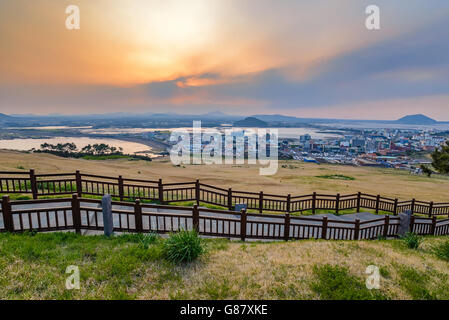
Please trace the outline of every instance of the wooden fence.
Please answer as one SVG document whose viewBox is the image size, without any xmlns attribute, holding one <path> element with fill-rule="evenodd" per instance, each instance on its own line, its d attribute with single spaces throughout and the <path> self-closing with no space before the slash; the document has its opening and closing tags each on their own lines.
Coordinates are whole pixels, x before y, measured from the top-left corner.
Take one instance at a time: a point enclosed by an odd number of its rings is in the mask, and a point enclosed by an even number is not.
<svg viewBox="0 0 449 320">
<path fill-rule="evenodd" d="M 112 201 L 112 211 L 114 223 L 114 231 L 118 232 L 157 233 L 167 233 L 182 230 L 197 230 L 200 235 L 216 237 L 236 238 L 241 240 L 252 239 L 284 240 L 299 239 L 324 239 L 347 240 L 375 239 L 381 237 L 397 237 L 400 220 L 399 217 L 386 215 L 370 221 L 346 221 L 329 219 L 325 216 L 290 216 L 290 214 L 255 214 L 247 213 L 244 209 L 240 212 L 203 208 L 196 205 L 192 207 L 184 207 L 142 203 L 138 200 L 132 202 Z M 66 230 L 80 232 L 84 230 L 99 231 L 104 230 L 101 203 L 100 199 L 79 198 L 77 193 L 68 198 L 10 201 L 9 196 L 3 196 L 1 204 L 0 219 L 0 232 L 22 232 L 29 231 L 46 232 Z M 412 217 L 410 227 L 413 232 L 422 235 L 449 235 L 449 219 L 424 218 Z"/>
<path fill-rule="evenodd" d="M 189 202 L 194 201 L 198 204 L 205 203 L 221 206 L 231 211 L 236 204 L 246 204 L 249 210 L 255 210 L 260 213 L 267 212 L 296 213 L 316 213 L 319 209 L 338 214 L 342 211 L 351 209 L 359 212 L 363 209 L 371 209 L 377 213 L 381 211 L 396 214 L 408 210 L 415 214 L 425 215 L 429 217 L 449 215 L 449 203 L 438 203 L 414 200 L 401 201 L 377 195 L 372 195 L 360 193 L 345 195 L 320 194 L 316 193 L 298 196 L 267 194 L 263 192 L 249 192 L 222 188 L 202 183 L 198 180 L 190 182 L 174 183 L 163 183 L 162 179 L 156 180 L 128 179 L 121 176 L 117 177 L 83 174 L 79 171 L 72 173 L 44 174 L 36 174 L 33 169 L 28 172 L 0 172 L 0 193 L 7 194 L 31 194 L 34 200 L 42 196 L 69 195 L 77 192 L 79 198 L 86 195 L 101 196 L 107 193 L 121 201 L 138 199 L 156 201 L 163 205 L 172 202 Z"/>
</svg>

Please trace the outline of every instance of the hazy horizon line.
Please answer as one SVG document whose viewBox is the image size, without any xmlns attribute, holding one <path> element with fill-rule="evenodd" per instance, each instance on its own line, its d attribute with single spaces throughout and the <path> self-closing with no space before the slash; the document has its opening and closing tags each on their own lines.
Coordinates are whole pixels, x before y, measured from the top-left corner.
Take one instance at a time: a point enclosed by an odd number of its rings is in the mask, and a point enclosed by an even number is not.
<svg viewBox="0 0 449 320">
<path fill-rule="evenodd" d="M 226 113 L 219 110 L 205 113 L 185 113 L 163 112 L 117 112 L 95 113 L 63 114 L 65 113 L 47 113 L 43 114 L 27 113 L 2 113 L 5 115 L 12 117 L 72 117 L 93 116 L 122 115 L 136 116 L 143 115 L 160 115 L 183 116 L 209 116 L 213 117 L 213 114 L 222 114 L 223 116 L 236 117 L 245 117 L 268 116 L 278 116 L 295 118 L 300 119 L 334 120 L 353 121 L 377 121 L 381 122 L 386 121 L 397 121 L 404 117 L 409 116 L 422 115 L 438 122 L 449 122 L 449 120 L 442 120 L 427 116 L 424 114 L 405 114 L 399 118 L 391 119 L 358 118 L 330 117 L 304 117 L 279 113 L 269 113 L 247 114 L 242 114 Z"/>
</svg>

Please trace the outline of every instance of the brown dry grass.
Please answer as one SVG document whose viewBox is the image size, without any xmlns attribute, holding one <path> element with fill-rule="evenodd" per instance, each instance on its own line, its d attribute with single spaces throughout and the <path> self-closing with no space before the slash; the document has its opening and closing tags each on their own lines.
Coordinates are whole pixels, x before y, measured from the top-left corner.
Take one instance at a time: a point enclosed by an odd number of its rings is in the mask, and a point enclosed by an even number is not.
<svg viewBox="0 0 449 320">
<path fill-rule="evenodd" d="M 33 167 L 38 173 L 61 172 L 72 172 L 78 169 L 85 173 L 115 176 L 121 175 L 125 177 L 155 180 L 162 178 L 166 181 L 174 182 L 193 181 L 198 178 L 205 183 L 227 188 L 231 187 L 235 190 L 253 191 L 257 192 L 262 190 L 266 193 L 281 194 L 285 195 L 290 194 L 294 195 L 309 194 L 314 191 L 328 193 L 339 193 L 344 194 L 360 192 L 371 194 L 381 194 L 385 196 L 407 200 L 412 198 L 445 202 L 449 200 L 449 177 L 438 176 L 430 178 L 423 176 L 414 176 L 405 171 L 390 169 L 333 165 L 319 165 L 294 161 L 280 161 L 278 173 L 272 176 L 260 176 L 258 166 L 240 165 L 187 165 L 176 167 L 168 160 L 157 160 L 152 162 L 138 161 L 130 161 L 125 159 L 100 161 L 76 159 L 67 159 L 45 154 L 30 154 L 21 152 L 5 151 L 0 151 L 0 170 L 12 170 L 17 171 L 19 167 L 28 170 Z M 356 180 L 339 180 L 319 178 L 319 176 L 336 174 L 352 177 Z"/>
<path fill-rule="evenodd" d="M 183 279 L 177 283 L 176 289 L 170 281 L 158 289 L 144 284 L 152 282 L 154 271 L 146 272 L 141 286 L 137 288 L 139 298 L 152 299 L 186 298 L 193 299 L 319 299 L 320 295 L 309 288 L 314 279 L 313 267 L 327 264 L 348 267 L 350 274 L 364 282 L 367 276 L 365 272 L 368 265 L 378 266 L 386 275 L 381 278 L 381 292 L 390 299 L 413 299 L 411 295 L 401 284 L 401 268 L 410 267 L 420 273 L 431 275 L 425 289 L 431 292 L 438 292 L 439 298 L 449 299 L 448 294 L 444 295 L 445 288 L 448 284 L 449 274 L 448 263 L 433 257 L 428 251 L 407 249 L 398 241 L 393 242 L 385 241 L 321 241 L 310 240 L 286 243 L 262 243 L 252 244 L 230 243 L 226 249 L 213 252 L 210 256 L 194 266 L 178 269 Z M 424 248 L 440 240 L 428 238 L 423 244 Z"/>
</svg>

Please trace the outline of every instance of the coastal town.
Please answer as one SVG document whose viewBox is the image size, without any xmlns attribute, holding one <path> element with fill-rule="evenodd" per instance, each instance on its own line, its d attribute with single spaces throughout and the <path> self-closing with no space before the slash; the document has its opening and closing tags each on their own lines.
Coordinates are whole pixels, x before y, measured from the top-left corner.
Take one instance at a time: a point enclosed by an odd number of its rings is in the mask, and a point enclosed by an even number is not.
<svg viewBox="0 0 449 320">
<path fill-rule="evenodd" d="M 221 143 L 223 154 L 232 150 L 236 157 L 247 158 L 249 150 L 257 150 L 256 141 L 248 138 L 253 130 L 264 129 L 268 134 L 277 134 L 278 148 L 278 158 L 285 160 L 296 160 L 318 164 L 325 163 L 347 165 L 381 167 L 408 170 L 412 173 L 421 174 L 421 165 L 431 164 L 430 154 L 449 139 L 448 126 L 421 115 L 412 116 L 412 123 L 398 121 L 388 122 L 361 122 L 363 128 L 359 128 L 353 123 L 347 123 L 331 120 L 327 123 L 306 122 L 298 118 L 291 119 L 280 116 L 258 116 L 271 121 L 266 122 L 250 116 L 241 121 L 224 114 L 203 115 L 201 145 L 194 145 L 192 138 L 189 152 L 207 152 L 212 149 L 213 140 L 203 134 L 207 131 L 214 131 L 222 135 Z M 178 142 L 171 139 L 172 132 L 183 129 L 193 135 L 192 123 L 196 116 L 163 116 L 157 121 L 151 116 L 143 116 L 139 119 L 125 117 L 108 119 L 105 115 L 102 123 L 93 126 L 91 118 L 71 120 L 66 117 L 59 117 L 58 126 L 49 127 L 47 122 L 53 119 L 40 118 L 12 117 L 4 115 L 3 125 L 0 125 L 0 148 L 26 151 L 39 149 L 42 141 L 54 144 L 65 142 L 73 143 L 82 148 L 87 144 L 104 143 L 118 148 L 122 147 L 127 154 L 137 154 L 153 158 L 166 157 Z M 233 139 L 225 139 L 226 131 L 232 131 Z M 274 147 L 267 146 L 267 151 Z M 294 121 L 290 123 L 285 120 Z"/>
<path fill-rule="evenodd" d="M 384 167 L 408 170 L 414 173 L 421 173 L 420 164 L 428 164 L 432 161 L 428 155 L 444 143 L 447 139 L 448 131 L 442 131 L 383 129 L 377 130 L 362 130 L 353 134 L 343 134 L 340 138 L 320 139 L 315 139 L 309 134 L 303 135 L 296 139 L 281 139 L 279 146 L 279 157 L 286 159 L 302 160 L 306 162 L 342 164 L 347 165 Z"/>
<path fill-rule="evenodd" d="M 318 138 L 310 134 L 300 135 L 296 138 L 292 137 L 285 138 L 280 135 L 278 139 L 278 151 L 279 159 L 288 160 L 296 160 L 318 164 L 325 163 L 348 165 L 381 167 L 408 170 L 412 173 L 421 174 L 421 165 L 427 165 L 431 163 L 430 154 L 448 140 L 449 132 L 444 130 L 408 129 L 383 129 L 349 130 L 342 130 L 340 134 L 330 137 Z M 236 147 L 236 141 L 226 141 L 223 136 L 222 146 L 224 150 L 234 149 L 234 154 L 239 157 L 239 153 L 244 152 L 246 157 L 251 145 L 251 139 L 246 139 L 244 149 Z M 145 138 L 154 139 L 173 145 L 175 144 L 169 141 L 169 132 L 157 131 L 145 134 Z M 233 128 L 233 136 L 247 136 L 248 128 Z M 201 150 L 206 150 L 206 146 L 212 142 L 203 136 Z M 193 138 L 190 151 L 194 151 Z M 211 150 L 210 146 L 207 150 Z"/>
</svg>

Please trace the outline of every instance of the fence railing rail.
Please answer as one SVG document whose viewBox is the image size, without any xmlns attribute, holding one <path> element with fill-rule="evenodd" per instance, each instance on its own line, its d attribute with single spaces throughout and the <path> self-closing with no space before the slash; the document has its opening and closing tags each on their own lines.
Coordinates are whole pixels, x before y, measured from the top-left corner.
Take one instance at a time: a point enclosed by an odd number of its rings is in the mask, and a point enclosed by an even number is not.
<svg viewBox="0 0 449 320">
<path fill-rule="evenodd" d="M 338 213 L 345 210 L 355 210 L 359 212 L 363 209 L 372 210 L 377 213 L 382 211 L 395 215 L 406 210 L 429 217 L 438 216 L 449 216 L 449 202 L 440 203 L 413 199 L 409 200 L 401 200 L 378 195 L 372 195 L 360 192 L 352 194 L 330 194 L 314 193 L 306 195 L 278 195 L 261 192 L 252 192 L 219 187 L 197 181 L 163 183 L 163 179 L 153 180 L 137 179 L 89 174 L 85 174 L 78 171 L 71 173 L 36 174 L 33 169 L 28 172 L 9 171 L 0 171 L 0 194 L 31 194 L 34 200 L 44 196 L 69 195 L 77 192 L 79 199 L 83 196 L 100 196 L 108 194 L 122 201 L 139 199 L 153 201 L 157 201 L 161 204 L 166 204 L 172 202 L 191 202 L 212 204 L 232 210 L 236 204 L 246 204 L 249 210 L 254 210 L 260 213 L 272 212 L 289 213 L 316 213 L 323 210 Z"/>
<path fill-rule="evenodd" d="M 288 213 L 284 214 L 263 214 L 247 213 L 244 209 L 239 212 L 224 210 L 204 208 L 194 205 L 190 207 L 183 207 L 157 204 L 141 203 L 139 199 L 133 202 L 112 201 L 112 212 L 115 232 L 148 233 L 168 233 L 183 230 L 196 230 L 200 235 L 216 237 L 236 238 L 241 240 L 252 239 L 280 240 L 305 239 L 348 240 L 368 240 L 383 237 L 398 237 L 400 218 L 396 216 L 385 215 L 374 220 L 364 221 L 346 221 L 330 219 L 326 216 L 292 216 Z M 38 232 L 69 231 L 80 233 L 85 230 L 100 231 L 104 229 L 101 203 L 101 199 L 80 198 L 75 194 L 67 198 L 11 201 L 8 195 L 2 197 L 0 213 L 0 232 L 17 232 L 34 231 Z M 410 230 L 420 235 L 449 235 L 449 219 L 425 218 L 411 216 Z"/>
</svg>

